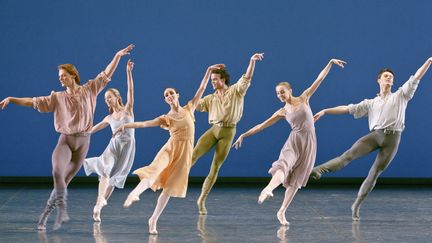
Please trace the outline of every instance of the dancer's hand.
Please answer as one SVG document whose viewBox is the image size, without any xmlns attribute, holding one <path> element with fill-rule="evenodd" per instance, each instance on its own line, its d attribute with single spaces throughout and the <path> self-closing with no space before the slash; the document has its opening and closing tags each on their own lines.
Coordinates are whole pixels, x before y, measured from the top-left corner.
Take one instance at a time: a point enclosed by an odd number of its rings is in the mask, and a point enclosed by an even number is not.
<svg viewBox="0 0 432 243">
<path fill-rule="evenodd" d="M 264 57 L 264 53 L 256 53 L 251 57 L 251 61 L 259 61 L 257 60 L 261 61 Z"/>
<path fill-rule="evenodd" d="M 335 64 L 342 68 L 344 68 L 344 65 L 347 64 L 345 61 L 338 59 L 332 59 L 329 61 L 333 64 Z"/>
<path fill-rule="evenodd" d="M 119 134 L 123 133 L 125 128 L 123 124 L 122 126 L 121 126 L 118 128 L 117 129 L 113 134 L 112 137 L 114 137 Z"/>
<path fill-rule="evenodd" d="M 225 64 L 215 64 L 213 65 L 212 65 L 208 67 L 208 71 L 210 72 L 214 70 L 223 69 L 225 68 Z"/>
<path fill-rule="evenodd" d="M 132 44 L 131 44 L 129 45 L 125 48 L 117 52 L 116 55 L 120 56 L 121 57 L 127 55 L 129 55 L 131 50 L 136 46 Z"/>
<path fill-rule="evenodd" d="M 313 116 L 314 120 L 314 122 L 315 122 L 323 116 L 325 115 L 325 110 L 321 110 L 321 111 L 317 113 Z"/>
<path fill-rule="evenodd" d="M 132 60 L 130 58 L 127 63 L 127 72 L 131 72 L 133 70 L 134 66 L 134 62 L 130 61 Z"/>
<path fill-rule="evenodd" d="M 242 143 L 244 138 L 243 134 L 242 136 L 241 134 L 232 146 L 233 148 L 237 149 L 241 147 L 242 145 Z"/>
<path fill-rule="evenodd" d="M 4 99 L 0 102 L 0 106 L 2 110 L 6 108 L 6 107 L 10 102 L 10 98 L 8 97 Z"/>
</svg>

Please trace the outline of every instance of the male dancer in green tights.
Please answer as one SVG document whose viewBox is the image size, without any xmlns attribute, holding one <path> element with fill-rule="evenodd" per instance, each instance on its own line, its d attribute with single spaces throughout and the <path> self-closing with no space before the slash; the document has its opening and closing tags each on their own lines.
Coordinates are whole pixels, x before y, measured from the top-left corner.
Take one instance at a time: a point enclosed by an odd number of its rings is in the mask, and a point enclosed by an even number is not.
<svg viewBox="0 0 432 243">
<path fill-rule="evenodd" d="M 200 214 L 208 214 L 205 205 L 205 201 L 210 191 L 217 179 L 218 173 L 230 150 L 236 131 L 236 126 L 242 117 L 244 102 L 244 98 L 254 72 L 256 61 L 261 61 L 263 58 L 263 53 L 256 53 L 251 58 L 246 73 L 233 85 L 229 87 L 229 75 L 225 69 L 218 70 L 214 70 L 211 75 L 212 86 L 215 91 L 214 93 L 206 96 L 200 100 L 196 110 L 209 113 L 208 119 L 211 126 L 199 139 L 193 151 L 192 164 L 193 166 L 199 158 L 205 154 L 215 146 L 215 152 L 210 171 L 203 184 L 201 193 L 197 201 L 198 208 Z"/>
</svg>

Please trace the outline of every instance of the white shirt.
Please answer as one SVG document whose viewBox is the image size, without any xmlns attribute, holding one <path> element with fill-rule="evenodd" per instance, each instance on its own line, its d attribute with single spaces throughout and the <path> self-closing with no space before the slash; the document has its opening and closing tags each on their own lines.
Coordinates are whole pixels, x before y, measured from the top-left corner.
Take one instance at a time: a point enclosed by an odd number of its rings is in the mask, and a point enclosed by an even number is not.
<svg viewBox="0 0 432 243">
<path fill-rule="evenodd" d="M 404 83 L 396 92 L 390 94 L 383 98 L 379 95 L 373 99 L 366 99 L 357 104 L 352 104 L 348 105 L 349 113 L 353 115 L 356 118 L 360 118 L 368 115 L 369 128 L 371 131 L 381 129 L 386 129 L 398 131 L 403 131 L 405 124 L 405 112 L 408 102 L 413 96 L 418 86 L 420 80 L 415 80 L 413 75 L 409 80 Z"/>
</svg>

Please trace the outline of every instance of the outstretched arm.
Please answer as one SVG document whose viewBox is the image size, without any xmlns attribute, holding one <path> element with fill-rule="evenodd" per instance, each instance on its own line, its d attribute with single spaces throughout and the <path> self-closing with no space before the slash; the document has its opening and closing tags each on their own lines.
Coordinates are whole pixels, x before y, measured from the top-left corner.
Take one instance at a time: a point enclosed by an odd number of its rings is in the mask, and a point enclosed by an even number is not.
<svg viewBox="0 0 432 243">
<path fill-rule="evenodd" d="M 264 57 L 264 53 L 255 53 L 250 59 L 249 65 L 246 72 L 244 77 L 247 79 L 251 79 L 253 75 L 255 67 L 255 64 L 257 60 L 261 61 Z"/>
<path fill-rule="evenodd" d="M 426 61 L 417 71 L 414 75 L 414 78 L 417 80 L 421 80 L 424 75 L 429 68 L 432 63 L 432 57 L 430 57 L 430 58 L 426 60 Z"/>
<path fill-rule="evenodd" d="M 13 103 L 17 105 L 29 107 L 32 107 L 33 105 L 33 99 L 31 98 L 22 98 L 12 97 L 8 97 L 4 99 L 0 102 L 0 105 L 1 109 L 5 109 L 6 107 L 9 103 Z"/>
<path fill-rule="evenodd" d="M 108 65 L 105 70 L 105 74 L 109 77 L 107 78 L 111 78 L 113 74 L 116 69 L 119 62 L 121 58 L 122 57 L 126 55 L 130 54 L 130 52 L 135 46 L 132 44 L 130 44 L 130 45 L 123 49 L 117 52 L 112 60 Z"/>
<path fill-rule="evenodd" d="M 105 128 L 109 125 L 108 118 L 109 117 L 105 117 L 103 120 L 96 125 L 92 127 L 91 134 L 93 134 Z"/>
<path fill-rule="evenodd" d="M 195 109 L 204 92 L 206 88 L 212 72 L 213 71 L 217 69 L 221 69 L 225 67 L 225 65 L 223 64 L 215 64 L 207 68 L 206 72 L 196 93 L 192 100 L 191 101 L 193 107 L 191 108 Z"/>
<path fill-rule="evenodd" d="M 257 133 L 274 124 L 281 119 L 281 118 L 285 116 L 279 111 L 275 113 L 269 118 L 263 122 L 255 126 L 246 132 L 242 134 L 241 134 L 232 146 L 233 147 L 237 149 L 242 146 L 243 139 L 247 137 Z"/>
<path fill-rule="evenodd" d="M 320 73 L 316 79 L 311 86 L 304 91 L 304 94 L 309 98 L 311 97 L 320 85 L 325 78 L 329 72 L 333 64 L 335 64 L 343 68 L 346 63 L 345 61 L 337 59 L 331 59 L 325 67 Z"/>
<path fill-rule="evenodd" d="M 162 123 L 160 117 L 159 117 L 152 120 L 143 121 L 141 122 L 137 122 L 127 123 L 121 126 L 113 133 L 113 137 L 117 135 L 118 134 L 123 132 L 125 128 L 143 128 L 160 126 Z"/>
<path fill-rule="evenodd" d="M 132 72 L 134 65 L 134 63 L 129 59 L 128 61 L 126 71 L 127 69 L 127 87 L 128 85 L 127 99 L 126 108 L 128 112 L 132 115 L 133 115 L 134 96 L 134 85 L 133 81 Z"/>
<path fill-rule="evenodd" d="M 324 109 L 314 115 L 314 120 L 315 122 L 319 119 L 326 114 L 348 114 L 349 112 L 348 106 L 344 105 L 343 106 L 339 106 L 331 108 Z"/>
</svg>

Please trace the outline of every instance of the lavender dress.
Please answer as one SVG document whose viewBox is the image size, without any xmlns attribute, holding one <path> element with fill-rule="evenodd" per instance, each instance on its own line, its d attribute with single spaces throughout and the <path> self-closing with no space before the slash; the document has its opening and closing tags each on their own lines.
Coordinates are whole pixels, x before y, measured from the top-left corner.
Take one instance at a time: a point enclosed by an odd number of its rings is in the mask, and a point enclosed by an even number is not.
<svg viewBox="0 0 432 243">
<path fill-rule="evenodd" d="M 127 177 L 131 169 L 134 160 L 135 152 L 135 146 L 134 129 L 125 129 L 124 132 L 111 139 L 107 147 L 101 156 L 92 158 L 87 158 L 83 164 L 86 175 L 89 175 L 94 172 L 100 176 L 109 177 L 110 185 L 119 188 L 123 188 Z M 133 116 L 127 115 L 121 119 L 117 120 L 110 117 L 109 122 L 112 132 L 116 131 L 118 127 L 126 123 L 134 122 Z"/>
<path fill-rule="evenodd" d="M 290 113 L 284 108 L 280 109 L 285 113 L 285 118 L 291 126 L 292 130 L 280 153 L 278 160 L 273 163 L 269 173 L 273 175 L 278 170 L 282 170 L 285 175 L 285 179 L 283 183 L 284 187 L 292 186 L 299 188 L 306 186 L 310 174 L 314 166 L 316 156 L 317 146 L 313 115 L 311 109 L 306 103 L 301 103 L 296 111 Z"/>
</svg>

